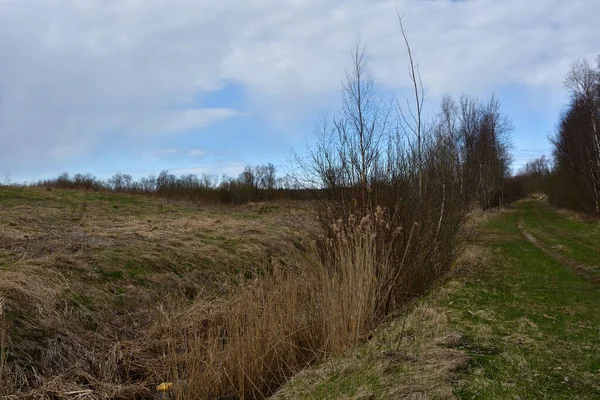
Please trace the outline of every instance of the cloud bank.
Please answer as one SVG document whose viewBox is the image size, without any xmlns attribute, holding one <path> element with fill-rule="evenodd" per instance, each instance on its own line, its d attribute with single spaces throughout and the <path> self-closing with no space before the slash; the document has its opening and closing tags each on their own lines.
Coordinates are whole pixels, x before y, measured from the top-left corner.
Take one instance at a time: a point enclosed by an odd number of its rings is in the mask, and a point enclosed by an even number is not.
<svg viewBox="0 0 600 400">
<path fill-rule="evenodd" d="M 339 92 L 339 82 L 358 34 L 366 45 L 373 71 L 385 90 L 402 90 L 408 86 L 406 58 L 395 15 L 396 7 L 402 15 L 430 98 L 436 100 L 443 92 L 487 94 L 509 86 L 521 89 L 530 107 L 554 112 L 563 94 L 560 83 L 574 58 L 595 57 L 600 51 L 600 31 L 597 27 L 600 2 L 592 0 L 504 0 L 406 0 L 402 1 L 334 0 L 218 0 L 0 0 L 0 173 L 38 172 L 76 157 L 94 157 L 99 150 L 117 141 L 138 152 L 148 151 L 154 139 L 164 141 L 185 131 L 196 131 L 200 136 L 207 127 L 236 118 L 257 119 L 266 123 L 309 116 L 326 107 Z M 241 88 L 235 99 L 225 96 L 225 104 L 216 107 L 204 99 L 233 86 Z"/>
</svg>

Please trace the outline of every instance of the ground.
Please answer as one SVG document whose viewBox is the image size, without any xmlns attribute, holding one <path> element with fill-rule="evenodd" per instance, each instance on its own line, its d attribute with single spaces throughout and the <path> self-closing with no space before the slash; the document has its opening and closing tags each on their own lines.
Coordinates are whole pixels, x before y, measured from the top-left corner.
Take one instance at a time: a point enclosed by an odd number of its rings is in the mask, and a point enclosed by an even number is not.
<svg viewBox="0 0 600 400">
<path fill-rule="evenodd" d="M 519 203 L 477 225 L 466 250 L 447 280 L 384 325 L 369 341 L 341 357 L 304 372 L 289 382 L 275 397 L 281 399 L 526 399 L 600 399 L 600 288 L 597 283 L 600 272 L 600 224 L 567 213 L 555 211 L 542 201 L 530 200 Z"/>
</svg>

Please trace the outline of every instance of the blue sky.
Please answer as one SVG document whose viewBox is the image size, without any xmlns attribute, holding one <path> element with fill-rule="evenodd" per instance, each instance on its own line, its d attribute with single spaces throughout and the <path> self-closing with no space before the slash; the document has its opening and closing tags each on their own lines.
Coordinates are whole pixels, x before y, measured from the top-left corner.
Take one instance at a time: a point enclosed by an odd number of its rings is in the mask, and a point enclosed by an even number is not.
<svg viewBox="0 0 600 400">
<path fill-rule="evenodd" d="M 23 181 L 55 176 L 61 172 L 90 172 L 103 179 L 119 171 L 142 177 L 166 169 L 176 174 L 199 173 L 238 175 L 245 165 L 272 162 L 283 172 L 290 151 L 303 152 L 318 114 L 326 110 L 334 112 L 339 103 L 340 84 L 358 33 L 366 46 L 370 65 L 381 89 L 402 99 L 410 95 L 406 56 L 395 15 L 396 8 L 404 15 L 405 25 L 426 88 L 428 110 L 434 110 L 445 92 L 458 98 L 462 92 L 485 98 L 495 93 L 516 128 L 513 133 L 515 169 L 531 158 L 550 153 L 548 139 L 568 96 L 561 83 L 572 62 L 579 57 L 593 61 L 600 52 L 600 31 L 597 27 L 600 1 L 592 0 L 464 0 L 459 2 L 448 0 L 249 0 L 0 0 L 0 179 Z"/>
</svg>

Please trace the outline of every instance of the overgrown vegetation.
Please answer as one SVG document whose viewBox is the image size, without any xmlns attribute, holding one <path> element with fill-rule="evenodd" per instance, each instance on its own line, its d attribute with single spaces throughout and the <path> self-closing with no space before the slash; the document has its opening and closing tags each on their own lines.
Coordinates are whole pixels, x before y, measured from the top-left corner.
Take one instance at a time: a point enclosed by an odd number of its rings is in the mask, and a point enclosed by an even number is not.
<svg viewBox="0 0 600 400">
<path fill-rule="evenodd" d="M 421 294 L 438 278 L 445 273 L 455 258 L 459 243 L 458 233 L 473 202 L 485 209 L 501 205 L 504 178 L 508 175 L 510 122 L 501 114 L 499 102 L 493 97 L 486 103 L 464 95 L 458 106 L 448 95 L 444 98 L 440 112 L 433 121 L 426 122 L 421 117 L 424 95 L 419 73 L 406 40 L 410 63 L 409 73 L 414 87 L 414 106 L 393 108 L 380 93 L 374 77 L 369 69 L 364 50 L 358 44 L 353 54 L 352 64 L 346 75 L 342 89 L 342 108 L 333 118 L 323 117 L 316 126 L 317 145 L 311 149 L 309 158 L 298 160 L 303 173 L 300 180 L 321 188 L 323 195 L 316 205 L 317 218 L 325 235 L 324 241 L 347 229 L 348 222 L 382 213 L 387 228 L 374 237 L 378 247 L 372 262 L 391 267 L 377 272 L 376 279 L 381 290 L 377 293 L 373 311 L 380 319 L 412 296 Z M 321 251 L 327 253 L 326 247 L 321 243 Z M 399 18 L 402 34 L 407 38 Z"/>
<path fill-rule="evenodd" d="M 144 196 L 2 186 L 0 192 L 0 295 L 5 301 L 4 313 L 0 317 L 0 364 L 2 368 L 1 395 L 18 395 L 24 398 L 68 398 L 84 395 L 90 398 L 153 398 L 154 386 L 171 375 L 164 355 L 169 353 L 169 339 L 160 328 L 165 320 L 192 306 L 195 300 L 208 295 L 224 297 L 267 272 L 270 262 L 285 263 L 303 247 L 301 237 L 295 233 L 294 220 L 304 212 L 292 206 L 280 203 L 276 206 L 261 204 L 231 208 L 200 208 L 194 204 L 174 204 Z"/>
</svg>

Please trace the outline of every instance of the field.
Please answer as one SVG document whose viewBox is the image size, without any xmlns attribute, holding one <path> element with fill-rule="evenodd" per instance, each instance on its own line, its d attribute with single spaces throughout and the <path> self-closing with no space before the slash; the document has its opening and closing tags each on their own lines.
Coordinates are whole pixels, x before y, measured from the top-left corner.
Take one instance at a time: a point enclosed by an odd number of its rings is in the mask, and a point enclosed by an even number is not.
<svg viewBox="0 0 600 400">
<path fill-rule="evenodd" d="M 468 247 L 449 278 L 379 330 L 369 342 L 335 359 L 300 374 L 281 390 L 277 399 L 386 399 L 399 398 L 422 399 L 596 399 L 600 397 L 600 300 L 598 281 L 600 270 L 600 227 L 597 222 L 585 221 L 576 216 L 553 210 L 541 201 L 519 202 L 510 210 L 486 217 L 486 221 L 478 223 Z"/>
<path fill-rule="evenodd" d="M 448 276 L 426 295 L 397 311 L 372 333 L 364 335 L 356 321 L 339 317 L 364 305 L 354 297 L 356 280 L 350 285 L 331 284 L 331 275 L 325 273 L 313 285 L 299 266 L 315 264 L 305 233 L 311 222 L 305 203 L 259 203 L 231 208 L 172 202 L 149 197 L 29 188 L 0 187 L 0 296 L 6 300 L 0 320 L 0 392 L 6 399 L 29 398 L 89 399 L 104 398 L 156 398 L 155 385 L 170 379 L 179 384 L 195 375 L 198 388 L 188 381 L 187 393 L 203 393 L 198 398 L 218 397 L 204 382 L 221 382 L 223 398 L 244 397 L 233 389 L 260 382 L 265 388 L 247 388 L 246 398 L 262 398 L 277 390 L 283 379 L 291 379 L 273 395 L 279 399 L 506 399 L 587 399 L 600 398 L 600 289 L 600 224 L 550 208 L 542 201 L 533 199 L 517 203 L 505 211 L 471 217 L 468 245 Z M 206 378 L 206 370 L 224 374 Z M 197 375 L 181 369 L 198 368 Z M 238 367 L 240 376 L 230 374 Z"/>
<path fill-rule="evenodd" d="M 11 384 L 4 387 L 6 394 L 23 388 L 23 396 L 69 397 L 64 393 L 86 394 L 89 387 L 109 397 L 128 398 L 134 394 L 150 396 L 159 379 L 164 379 L 164 357 L 168 349 L 156 331 L 200 297 L 221 297 L 254 279 L 274 262 L 285 261 L 303 245 L 294 225 L 304 213 L 293 204 L 255 204 L 233 208 L 171 203 L 147 197 L 31 188 L 0 187 L 0 296 L 5 297 L 0 365 L 1 377 Z"/>
</svg>

